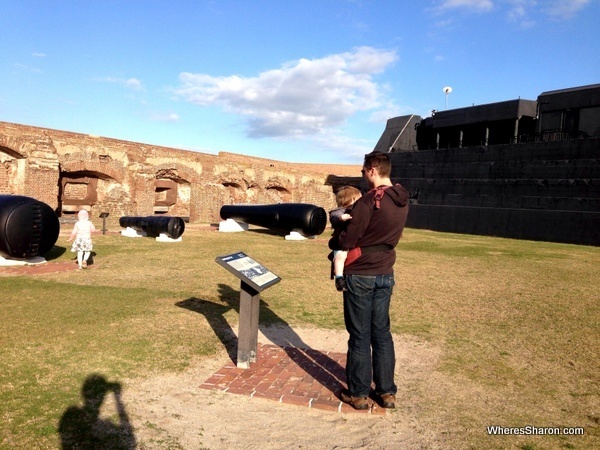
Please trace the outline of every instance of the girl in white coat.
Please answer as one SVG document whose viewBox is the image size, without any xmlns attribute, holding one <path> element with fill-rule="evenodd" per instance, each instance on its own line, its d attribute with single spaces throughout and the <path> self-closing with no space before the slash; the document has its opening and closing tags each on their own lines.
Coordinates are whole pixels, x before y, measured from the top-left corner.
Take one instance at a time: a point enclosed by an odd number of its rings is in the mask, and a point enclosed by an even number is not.
<svg viewBox="0 0 600 450">
<path fill-rule="evenodd" d="M 71 250 L 73 252 L 77 252 L 77 258 L 79 269 L 87 268 L 87 262 L 90 256 L 90 254 L 93 248 L 91 234 L 96 231 L 95 227 L 89 219 L 89 213 L 85 210 L 80 210 L 78 214 L 78 219 L 68 240 L 68 242 L 74 239 Z"/>
</svg>

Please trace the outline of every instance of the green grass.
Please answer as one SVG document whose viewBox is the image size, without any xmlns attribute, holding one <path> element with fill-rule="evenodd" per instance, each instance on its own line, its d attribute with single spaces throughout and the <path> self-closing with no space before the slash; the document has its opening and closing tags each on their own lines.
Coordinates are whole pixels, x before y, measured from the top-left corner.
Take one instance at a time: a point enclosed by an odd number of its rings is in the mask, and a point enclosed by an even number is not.
<svg viewBox="0 0 600 450">
<path fill-rule="evenodd" d="M 342 329 L 341 299 L 328 278 L 327 244 L 328 232 L 314 240 L 289 241 L 269 232 L 221 233 L 188 226 L 181 243 L 158 243 L 148 238 L 131 239 L 112 234 L 94 236 L 96 266 L 91 270 L 24 276 L 0 276 L 2 319 L 0 326 L 0 448 L 56 448 L 58 444 L 57 423 L 68 405 L 79 404 L 81 384 L 90 373 L 100 373 L 110 380 L 150 376 L 156 373 L 181 371 L 198 359 L 210 357 L 223 350 L 222 339 L 238 321 L 239 281 L 215 262 L 215 257 L 241 249 L 281 277 L 282 281 L 261 293 L 260 323 Z M 559 244 L 408 230 L 398 247 L 395 290 L 391 312 L 394 333 L 415 339 L 440 353 L 433 372 L 425 374 L 415 390 L 420 405 L 419 422 L 423 429 L 443 430 L 450 448 L 588 448 L 599 444 L 598 418 L 600 414 L 598 344 L 600 336 L 599 248 Z M 484 432 L 487 425 L 518 426 L 585 426 L 586 437 L 490 437 Z M 53 261 L 71 261 L 64 234 L 47 258 Z"/>
</svg>

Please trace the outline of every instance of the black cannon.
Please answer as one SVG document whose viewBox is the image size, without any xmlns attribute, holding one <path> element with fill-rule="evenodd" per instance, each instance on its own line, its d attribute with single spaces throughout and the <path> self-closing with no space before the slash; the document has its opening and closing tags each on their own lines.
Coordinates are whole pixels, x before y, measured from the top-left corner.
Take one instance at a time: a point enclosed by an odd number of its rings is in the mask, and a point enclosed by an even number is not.
<svg viewBox="0 0 600 450">
<path fill-rule="evenodd" d="M 185 229 L 185 223 L 183 219 L 179 217 L 163 216 L 148 216 L 144 217 L 128 216 L 124 216 L 119 219 L 120 226 L 124 228 L 130 227 L 136 230 L 145 232 L 148 236 L 157 237 L 162 233 L 173 239 L 178 239 L 183 233 Z"/>
<path fill-rule="evenodd" d="M 8 258 L 19 259 L 27 259 L 40 256 L 51 250 L 58 238 L 60 230 L 60 224 L 57 215 L 49 205 L 29 197 L 13 195 L 0 195 L 0 255 Z"/>
<path fill-rule="evenodd" d="M 327 224 L 327 214 L 324 209 L 311 204 L 295 203 L 281 203 L 283 204 L 261 205 L 223 205 L 220 211 L 220 215 L 224 220 L 229 219 L 263 227 L 279 232 L 288 233 L 295 231 L 305 236 L 311 236 L 320 235 L 324 231 Z"/>
</svg>

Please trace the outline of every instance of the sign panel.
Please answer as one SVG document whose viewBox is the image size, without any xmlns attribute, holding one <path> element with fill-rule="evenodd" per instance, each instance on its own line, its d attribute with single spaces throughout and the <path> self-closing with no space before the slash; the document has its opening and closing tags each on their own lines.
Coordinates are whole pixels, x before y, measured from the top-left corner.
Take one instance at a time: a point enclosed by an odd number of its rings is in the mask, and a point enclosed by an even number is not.
<svg viewBox="0 0 600 450">
<path fill-rule="evenodd" d="M 281 278 L 262 265 L 251 258 L 242 251 L 216 257 L 216 262 L 225 268 L 247 284 L 259 292 L 281 281 Z"/>
</svg>

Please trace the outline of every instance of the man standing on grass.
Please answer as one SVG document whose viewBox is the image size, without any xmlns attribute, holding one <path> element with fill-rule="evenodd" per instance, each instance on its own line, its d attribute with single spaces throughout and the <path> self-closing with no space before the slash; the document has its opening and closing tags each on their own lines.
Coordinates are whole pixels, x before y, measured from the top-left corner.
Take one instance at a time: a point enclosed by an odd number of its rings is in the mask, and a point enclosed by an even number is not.
<svg viewBox="0 0 600 450">
<path fill-rule="evenodd" d="M 395 408 L 395 397 L 397 390 L 394 380 L 395 356 L 394 346 L 390 328 L 389 307 L 394 284 L 393 268 L 396 258 L 395 247 L 399 241 L 407 218 L 409 193 L 399 184 L 393 185 L 390 178 L 391 164 L 388 154 L 373 151 L 365 156 L 362 173 L 371 190 L 358 200 L 352 209 L 352 218 L 346 230 L 338 238 L 339 248 L 349 251 L 345 269 L 347 289 L 344 293 L 344 319 L 349 336 L 346 372 L 348 389 L 341 392 L 340 399 L 358 409 L 369 409 L 367 398 L 370 394 L 371 382 L 374 381 L 376 398 L 383 408 Z"/>
</svg>

